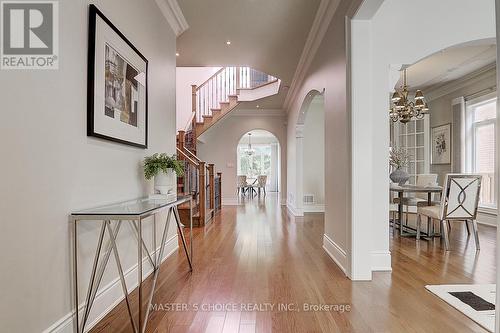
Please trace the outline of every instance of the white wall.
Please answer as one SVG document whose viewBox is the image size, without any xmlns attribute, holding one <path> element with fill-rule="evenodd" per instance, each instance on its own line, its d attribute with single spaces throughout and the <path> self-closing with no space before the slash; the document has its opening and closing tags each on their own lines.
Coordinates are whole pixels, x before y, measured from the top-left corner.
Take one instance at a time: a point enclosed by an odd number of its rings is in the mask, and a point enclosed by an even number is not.
<svg viewBox="0 0 500 333">
<path fill-rule="evenodd" d="M 237 203 L 236 183 L 237 169 L 237 155 L 236 148 L 242 136 L 249 131 L 257 129 L 266 130 L 270 132 L 278 139 L 280 146 L 280 156 L 281 160 L 286 162 L 286 145 L 287 147 L 285 118 L 282 110 L 266 110 L 262 109 L 258 110 L 236 110 L 226 117 L 221 120 L 199 138 L 203 141 L 197 143 L 197 151 L 199 158 L 209 163 L 214 163 L 217 171 L 222 173 L 222 196 L 223 204 L 233 204 Z M 283 201 L 286 193 L 286 182 L 280 181 L 280 190 Z M 281 162 L 281 176 L 282 180 L 286 179 L 286 164 Z"/>
<path fill-rule="evenodd" d="M 389 123 L 387 119 L 387 112 L 389 105 L 388 96 L 395 83 L 389 79 L 396 76 L 389 70 L 404 64 L 411 64 L 444 48 L 470 41 L 495 37 L 494 0 L 466 1 L 449 0 L 435 1 L 385 0 L 372 19 L 353 21 L 352 29 L 352 162 L 353 195 L 352 220 L 352 250 L 354 255 L 351 263 L 358 279 L 371 279 L 371 270 L 390 270 L 389 237 L 389 217 L 387 148 L 389 144 Z M 407 13 L 423 13 L 425 24 L 421 15 L 403 15 Z M 401 44 L 396 41 L 410 40 L 410 43 Z M 366 0 L 365 5 L 379 0 Z M 363 209 L 355 205 L 362 202 Z"/>
<path fill-rule="evenodd" d="M 184 130 L 192 114 L 192 85 L 201 85 L 222 67 L 177 67 L 176 70 L 176 125 L 177 130 Z"/>
<path fill-rule="evenodd" d="M 2 230 L 0 234 L 1 272 L 0 332 L 42 332 L 61 319 L 61 330 L 72 331 L 70 312 L 73 308 L 71 282 L 71 231 L 67 216 L 74 210 L 143 196 L 150 192 L 152 185 L 144 180 L 141 165 L 144 156 L 159 151 L 173 153 L 175 148 L 175 37 L 153 0 L 132 1 L 114 0 L 91 1 L 127 36 L 149 61 L 149 149 L 145 150 L 86 137 L 86 112 L 88 1 L 60 0 L 60 69 L 52 71 L 0 71 L 1 104 L 0 141 L 2 188 L 0 202 Z M 83 299 L 98 231 L 97 224 L 92 222 L 81 224 L 79 263 L 81 268 L 80 299 Z M 131 269 L 136 261 L 136 243 L 129 227 L 124 225 L 119 236 L 119 250 L 124 263 L 124 270 Z M 105 286 L 117 278 L 113 258 L 100 286 Z M 117 299 L 107 294 L 99 300 L 101 306 Z M 121 288 L 110 290 L 121 295 Z M 151 234 L 151 228 L 145 228 L 145 234 Z M 175 229 L 171 229 L 169 238 L 175 235 Z M 174 238 L 173 248 L 178 244 Z"/>
<path fill-rule="evenodd" d="M 308 109 L 305 114 L 305 120 L 303 132 L 303 195 L 311 194 L 315 197 L 313 205 L 303 205 L 304 212 L 311 211 L 324 211 L 325 171 L 325 124 L 324 120 L 325 116 L 323 96 L 316 96 L 312 101 Z"/>
</svg>

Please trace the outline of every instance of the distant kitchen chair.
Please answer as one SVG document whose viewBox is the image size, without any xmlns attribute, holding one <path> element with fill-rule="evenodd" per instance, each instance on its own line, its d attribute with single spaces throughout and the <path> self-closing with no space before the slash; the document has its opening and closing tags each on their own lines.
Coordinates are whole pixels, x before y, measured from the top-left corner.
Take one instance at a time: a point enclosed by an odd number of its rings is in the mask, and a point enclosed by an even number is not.
<svg viewBox="0 0 500 333">
<path fill-rule="evenodd" d="M 482 175 L 464 174 L 447 174 L 445 184 L 442 192 L 440 205 L 436 206 L 423 206 L 417 208 L 417 239 L 420 239 L 420 232 L 422 215 L 439 220 L 441 224 L 441 232 L 444 239 L 446 249 L 448 252 L 450 248 L 449 239 L 449 229 L 445 221 L 451 222 L 465 221 L 468 230 L 468 223 L 471 222 L 473 229 L 477 251 L 480 250 L 478 231 L 476 219 L 481 187 Z"/>
</svg>

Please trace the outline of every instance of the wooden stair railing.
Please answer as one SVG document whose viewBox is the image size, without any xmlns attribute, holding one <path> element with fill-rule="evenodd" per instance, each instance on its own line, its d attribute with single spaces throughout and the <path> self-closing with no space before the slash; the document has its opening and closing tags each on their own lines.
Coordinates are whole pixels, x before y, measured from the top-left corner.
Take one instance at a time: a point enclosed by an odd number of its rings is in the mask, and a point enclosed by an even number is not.
<svg viewBox="0 0 500 333">
<path fill-rule="evenodd" d="M 214 164 L 207 164 L 186 148 L 182 149 L 179 147 L 176 148 L 178 159 L 185 162 L 185 172 L 184 176 L 178 178 L 178 184 L 182 193 L 193 195 L 195 204 L 193 222 L 195 226 L 202 226 L 212 219 L 214 215 L 221 207 L 220 193 L 222 185 L 221 180 L 221 172 L 217 173 L 217 177 L 215 177 L 215 168 Z M 179 207 L 181 218 L 186 221 L 190 216 L 185 214 L 188 206 L 184 207 Z M 196 184 L 189 180 L 194 167 L 196 176 Z M 182 138 L 182 133 L 178 136 Z M 182 143 L 182 139 L 177 141 Z"/>
<path fill-rule="evenodd" d="M 198 86 L 192 84 L 192 110 L 195 115 L 192 123 L 192 127 L 196 138 L 229 113 L 239 104 L 238 99 L 238 94 L 241 89 L 254 89 L 277 81 L 278 79 L 275 77 L 248 67 L 223 67 L 207 80 Z"/>
<path fill-rule="evenodd" d="M 215 173 L 215 165 L 201 160 L 197 155 L 197 141 L 198 137 L 235 108 L 239 104 L 238 99 L 239 91 L 243 89 L 255 89 L 276 82 L 277 78 L 248 67 L 223 67 L 207 80 L 199 86 L 191 85 L 192 115 L 184 129 L 179 131 L 177 137 L 177 154 L 179 159 L 184 161 L 185 173 L 184 177 L 178 177 L 178 190 L 183 193 L 192 195 L 195 199 L 195 210 L 194 221 L 195 225 L 202 226 L 212 218 L 215 212 L 221 208 L 222 176 L 221 172 Z M 181 219 L 190 217 L 185 215 L 185 209 L 179 207 Z"/>
</svg>

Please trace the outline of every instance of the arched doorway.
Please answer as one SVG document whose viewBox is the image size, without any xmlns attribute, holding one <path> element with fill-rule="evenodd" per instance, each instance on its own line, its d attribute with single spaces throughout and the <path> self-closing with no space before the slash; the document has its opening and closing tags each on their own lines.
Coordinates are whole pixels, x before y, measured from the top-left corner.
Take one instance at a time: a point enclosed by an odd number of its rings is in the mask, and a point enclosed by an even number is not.
<svg viewBox="0 0 500 333">
<path fill-rule="evenodd" d="M 297 215 L 303 215 L 304 212 L 324 212 L 325 172 L 325 158 L 324 107 L 324 93 L 314 90 L 307 94 L 303 102 L 302 107 L 297 120 L 296 131 L 296 195 L 295 202 Z"/>
<path fill-rule="evenodd" d="M 255 183 L 258 176 L 267 176 L 266 189 L 266 193 L 278 193 L 280 188 L 281 159 L 280 152 L 280 146 L 279 141 L 274 134 L 266 130 L 254 129 L 241 136 L 236 149 L 237 157 L 237 176 L 247 176 L 247 184 Z"/>
</svg>

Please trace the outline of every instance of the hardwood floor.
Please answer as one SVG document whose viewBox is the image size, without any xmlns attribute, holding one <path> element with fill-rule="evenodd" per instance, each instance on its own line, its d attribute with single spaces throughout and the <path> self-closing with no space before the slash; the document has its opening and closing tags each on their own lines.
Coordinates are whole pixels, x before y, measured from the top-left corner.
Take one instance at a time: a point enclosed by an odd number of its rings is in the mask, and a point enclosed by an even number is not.
<svg viewBox="0 0 500 333">
<path fill-rule="evenodd" d="M 459 312 L 425 290 L 424 286 L 428 284 L 477 283 L 495 283 L 495 228 L 480 226 L 481 252 L 476 254 L 473 237 L 467 240 L 465 228 L 458 224 L 452 226 L 451 239 L 452 252 L 444 252 L 440 240 L 416 242 L 414 238 L 401 238 L 391 233 L 391 245 L 393 272 L 381 272 L 374 274 L 373 282 L 351 282 L 322 250 L 323 214 L 311 214 L 301 218 L 293 218 L 269 195 L 266 203 L 256 200 L 241 206 L 226 206 L 209 227 L 194 229 L 194 272 L 189 274 L 186 260 L 180 251 L 170 257 L 163 264 L 153 304 L 157 304 L 157 310 L 151 313 L 147 331 L 155 333 L 174 332 L 220 332 L 227 333 L 270 332 L 487 332 Z M 123 301 L 95 327 L 91 332 L 131 332 L 130 325 Z M 351 306 L 350 311 L 303 311 L 303 303 L 316 304 L 341 304 Z M 235 304 L 235 309 L 210 308 L 205 311 L 193 311 L 196 304 L 200 307 L 217 304 Z M 187 311 L 166 311 L 169 303 L 187 304 Z M 291 303 L 301 311 L 278 311 L 278 303 L 286 304 Z M 249 303 L 261 304 L 262 309 L 241 306 Z"/>
</svg>

